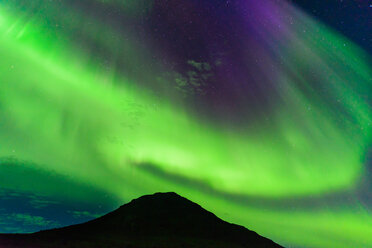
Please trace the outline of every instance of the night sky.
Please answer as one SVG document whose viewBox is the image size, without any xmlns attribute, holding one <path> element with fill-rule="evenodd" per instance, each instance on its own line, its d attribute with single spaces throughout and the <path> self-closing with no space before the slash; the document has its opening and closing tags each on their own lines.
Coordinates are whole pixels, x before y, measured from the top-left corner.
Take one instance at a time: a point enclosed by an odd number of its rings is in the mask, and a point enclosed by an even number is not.
<svg viewBox="0 0 372 248">
<path fill-rule="evenodd" d="M 0 2 L 0 233 L 30 232 L 80 223 L 100 216 L 139 196 L 160 191 L 173 191 L 203 206 L 225 220 L 242 225 L 286 247 L 305 248 L 329 248 L 372 247 L 372 81 L 371 64 L 372 42 L 372 0 L 315 0 L 311 1 L 261 0 L 14 0 Z"/>
</svg>

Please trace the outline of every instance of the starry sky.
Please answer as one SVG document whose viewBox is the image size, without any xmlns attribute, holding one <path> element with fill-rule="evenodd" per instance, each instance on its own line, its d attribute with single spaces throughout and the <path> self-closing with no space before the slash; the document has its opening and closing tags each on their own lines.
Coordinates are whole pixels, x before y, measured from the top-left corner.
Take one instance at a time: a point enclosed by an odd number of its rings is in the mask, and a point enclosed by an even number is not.
<svg viewBox="0 0 372 248">
<path fill-rule="evenodd" d="M 358 247 L 372 247 L 372 111 L 371 104 L 372 2 L 365 0 L 344 1 L 248 0 L 49 0 L 13 0 L 0 3 L 0 233 L 30 232 L 84 222 L 102 215 L 139 196 L 160 191 L 174 191 L 201 205 L 225 220 L 246 226 L 284 246 L 297 248 Z"/>
</svg>

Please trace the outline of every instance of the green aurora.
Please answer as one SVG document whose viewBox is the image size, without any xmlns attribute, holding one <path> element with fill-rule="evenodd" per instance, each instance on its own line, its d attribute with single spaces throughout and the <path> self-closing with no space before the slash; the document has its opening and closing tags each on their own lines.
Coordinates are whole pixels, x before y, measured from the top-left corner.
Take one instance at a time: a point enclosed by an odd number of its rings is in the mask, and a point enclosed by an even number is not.
<svg viewBox="0 0 372 248">
<path fill-rule="evenodd" d="M 124 200 L 157 191 L 174 191 L 200 204 L 224 219 L 243 225 L 284 245 L 297 245 L 303 247 L 372 247 L 372 214 L 356 200 L 351 204 L 313 209 L 281 209 L 271 205 L 261 207 L 227 199 L 221 195 L 240 195 L 277 201 L 283 199 L 325 196 L 339 192 L 349 192 L 357 189 L 365 171 L 366 155 L 371 144 L 372 126 L 372 110 L 367 96 L 371 94 L 371 76 L 369 63 L 363 51 L 341 36 L 297 10 L 297 17 L 308 30 L 305 36 L 294 36 L 290 42 L 282 42 L 279 56 L 284 56 L 287 66 L 275 78 L 281 84 L 275 91 L 279 99 L 267 122 L 259 119 L 245 128 L 231 128 L 198 118 L 197 112 L 188 109 L 172 98 L 159 97 L 150 90 L 136 84 L 135 80 L 118 73 L 110 65 L 104 70 L 99 65 L 99 59 L 93 59 L 69 43 L 69 39 L 45 28 L 38 18 L 31 19 L 0 5 L 0 157 L 32 162 L 33 169 L 59 174 L 99 189 Z M 104 29 L 107 37 L 118 32 L 87 16 L 81 16 L 81 20 L 94 22 L 94 29 L 81 28 L 103 46 L 114 51 L 120 46 L 127 52 L 129 63 L 133 58 L 133 65 L 144 64 L 151 55 L 150 51 L 144 51 L 136 45 L 136 39 L 128 32 L 128 40 L 118 33 L 113 40 L 103 40 L 99 34 Z M 323 85 L 330 98 L 324 98 L 301 73 L 310 67 L 319 79 L 327 83 Z M 29 190 L 33 185 L 20 179 L 0 184 L 2 188 L 17 190 Z M 46 195 L 56 194 L 48 185 L 41 185 L 34 193 Z M 67 8 L 63 10 L 71 15 L 77 14 Z M 83 196 L 71 193 L 77 200 Z M 152 79 L 151 70 L 146 78 Z M 154 77 L 154 85 L 160 81 Z"/>
</svg>

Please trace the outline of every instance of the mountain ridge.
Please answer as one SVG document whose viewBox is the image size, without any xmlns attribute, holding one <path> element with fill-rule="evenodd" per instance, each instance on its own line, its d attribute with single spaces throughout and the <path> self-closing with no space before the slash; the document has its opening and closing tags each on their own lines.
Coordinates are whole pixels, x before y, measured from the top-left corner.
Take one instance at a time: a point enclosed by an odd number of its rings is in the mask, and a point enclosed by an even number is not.
<svg viewBox="0 0 372 248">
<path fill-rule="evenodd" d="M 52 247 L 56 248 L 79 247 L 101 248 L 105 247 L 116 248 L 185 248 L 218 247 L 241 248 L 248 247 L 261 248 L 282 247 L 270 240 L 261 236 L 256 233 L 236 224 L 229 223 L 219 218 L 213 213 L 206 210 L 199 205 L 173 192 L 149 194 L 133 200 L 113 211 L 96 219 L 80 224 L 60 228 L 41 231 L 32 234 L 4 235 L 0 235 L 0 247 L 9 248 L 27 247 L 34 248 Z"/>
</svg>

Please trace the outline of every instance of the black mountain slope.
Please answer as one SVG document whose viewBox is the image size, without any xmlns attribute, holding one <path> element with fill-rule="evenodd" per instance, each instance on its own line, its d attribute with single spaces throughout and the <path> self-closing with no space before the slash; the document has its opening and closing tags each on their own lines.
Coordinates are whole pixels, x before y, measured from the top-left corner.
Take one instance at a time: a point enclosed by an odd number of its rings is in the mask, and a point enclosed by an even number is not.
<svg viewBox="0 0 372 248">
<path fill-rule="evenodd" d="M 154 193 L 156 194 L 143 196 L 128 203 L 116 210 L 94 220 L 81 224 L 29 234 L 8 234 L 0 235 L 0 248 L 7 248 L 73 248 L 146 248 L 245 248 L 277 248 L 281 247 L 270 240 L 260 236 L 254 232 L 238 225 L 228 223 L 220 219 L 200 206 L 174 193 Z"/>
</svg>

